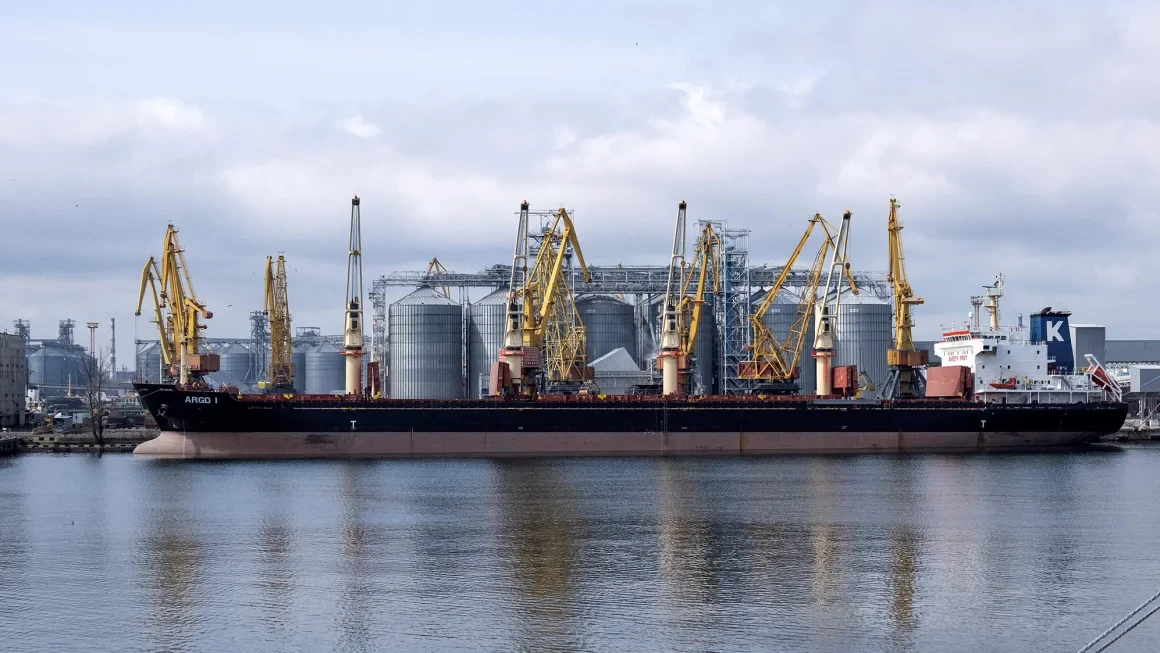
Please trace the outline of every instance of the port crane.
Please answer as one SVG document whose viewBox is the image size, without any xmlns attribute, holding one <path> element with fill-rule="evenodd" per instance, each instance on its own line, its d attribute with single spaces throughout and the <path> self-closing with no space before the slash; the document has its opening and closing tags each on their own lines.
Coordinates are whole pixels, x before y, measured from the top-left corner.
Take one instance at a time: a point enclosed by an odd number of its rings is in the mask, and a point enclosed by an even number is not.
<svg viewBox="0 0 1160 653">
<path fill-rule="evenodd" d="M 291 356 L 292 352 L 291 321 L 288 305 L 287 280 L 285 260 L 284 256 L 279 255 L 276 262 L 268 255 L 266 261 L 263 312 L 268 316 L 270 335 L 270 359 L 267 380 L 264 387 L 273 390 L 285 390 L 293 388 L 294 371 Z"/>
<path fill-rule="evenodd" d="M 821 294 L 821 300 L 815 305 L 815 339 L 812 354 L 816 363 L 816 395 L 821 396 L 828 396 L 832 394 L 833 385 L 832 372 L 832 359 L 834 355 L 834 335 L 835 317 L 838 312 L 843 291 L 842 285 L 843 277 L 849 282 L 851 292 L 857 295 L 857 289 L 853 282 L 848 259 L 848 241 L 852 212 L 848 210 L 843 213 L 842 222 L 834 242 L 825 285 Z"/>
<path fill-rule="evenodd" d="M 705 223 L 694 247 L 694 261 L 688 266 L 686 259 L 686 222 L 687 204 L 683 199 L 679 204 L 665 295 L 661 316 L 661 338 L 658 363 L 662 373 L 662 394 L 669 396 L 682 394 L 687 390 L 690 369 L 695 365 L 708 363 L 695 361 L 694 353 L 707 292 L 717 293 L 719 261 L 721 244 L 719 235 L 710 223 Z"/>
<path fill-rule="evenodd" d="M 212 313 L 197 298 L 178 238 L 178 230 L 170 223 L 164 237 L 160 264 L 152 255 L 143 266 L 137 307 L 134 315 L 140 316 L 147 289 L 151 294 L 158 331 L 161 354 L 168 375 L 176 378 L 181 385 L 204 386 L 203 374 L 217 371 L 221 367 L 217 354 L 200 353 L 199 346 L 201 330 L 207 327 L 198 320 L 212 318 Z"/>
<path fill-rule="evenodd" d="M 808 220 L 806 230 L 762 301 L 749 317 L 752 334 L 751 359 L 740 363 L 738 376 L 771 386 L 774 392 L 792 392 L 794 380 L 800 376 L 800 361 L 810 320 L 814 319 L 818 290 L 828 253 L 835 248 L 839 230 L 835 228 L 818 213 Z M 810 268 L 792 321 L 784 339 L 780 341 L 765 323 L 764 318 L 778 297 L 795 264 L 805 248 L 815 229 L 820 226 L 823 234 L 823 239 Z M 852 291 L 858 292 L 848 268 L 842 267 Z"/>
<path fill-rule="evenodd" d="M 585 353 L 586 335 L 571 290 L 565 278 L 565 265 L 569 249 L 574 253 L 585 281 L 591 281 L 572 219 L 563 207 L 552 213 L 553 223 L 539 235 L 540 243 L 531 267 L 528 266 L 528 234 L 529 204 L 525 201 L 521 205 L 507 304 L 504 344 L 499 357 L 500 369 L 493 375 L 492 394 L 501 395 L 511 392 L 530 397 L 536 395 L 539 380 L 552 384 L 582 381 L 592 378 Z"/>
<path fill-rule="evenodd" d="M 363 337 L 362 316 L 363 294 L 361 250 L 361 230 L 360 199 L 356 194 L 351 201 L 351 207 L 344 329 L 344 345 L 342 354 L 346 356 L 345 377 L 345 390 L 347 395 L 359 395 L 363 393 L 362 379 Z"/>
<path fill-rule="evenodd" d="M 890 372 L 879 396 L 884 398 L 924 396 L 924 379 L 921 370 L 928 362 L 928 351 L 915 349 L 912 336 L 913 321 L 911 315 L 911 307 L 925 303 L 922 298 L 916 297 L 906 275 L 901 236 L 903 226 L 898 217 L 899 202 L 891 197 L 888 219 L 888 266 L 887 283 L 892 287 L 894 320 L 894 347 L 887 351 L 887 364 Z"/>
<path fill-rule="evenodd" d="M 429 278 L 433 275 L 445 274 L 449 272 L 447 268 L 439 261 L 437 257 L 434 257 L 428 264 L 424 277 Z M 448 286 L 444 285 L 437 290 L 445 297 L 450 299 L 450 290 Z"/>
</svg>

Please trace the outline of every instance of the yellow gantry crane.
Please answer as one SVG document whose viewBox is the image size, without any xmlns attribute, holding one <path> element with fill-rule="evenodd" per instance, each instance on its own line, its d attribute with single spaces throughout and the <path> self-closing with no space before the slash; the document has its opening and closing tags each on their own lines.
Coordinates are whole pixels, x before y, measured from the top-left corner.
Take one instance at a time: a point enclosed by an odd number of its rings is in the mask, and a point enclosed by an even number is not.
<svg viewBox="0 0 1160 653">
<path fill-rule="evenodd" d="M 135 315 L 140 316 L 147 289 L 151 290 L 162 358 L 168 375 L 176 378 L 181 385 L 204 386 L 203 374 L 219 370 L 220 364 L 217 354 L 203 354 L 199 352 L 200 331 L 206 327 L 197 320 L 212 318 L 212 313 L 197 299 L 177 236 L 178 230 L 170 223 L 165 234 L 160 264 L 151 256 L 143 267 L 138 301 Z"/>
<path fill-rule="evenodd" d="M 679 204 L 665 297 L 661 315 L 661 342 L 657 363 L 662 373 L 662 395 L 678 395 L 688 391 L 690 368 L 696 364 L 694 353 L 707 292 L 717 293 L 721 238 L 710 223 L 705 223 L 694 249 L 694 261 L 688 265 L 685 256 L 687 203 L 682 200 Z M 706 360 L 699 364 L 711 364 Z"/>
<path fill-rule="evenodd" d="M 591 280 L 571 218 L 563 207 L 554 212 L 552 225 L 541 234 L 540 247 L 530 268 L 528 264 L 528 228 L 529 206 L 526 201 L 521 204 L 505 325 L 504 346 L 500 354 L 500 363 L 506 365 L 513 391 L 524 396 L 535 396 L 538 377 L 549 383 L 586 380 L 591 378 L 591 369 L 587 366 L 585 330 L 565 275 L 568 248 L 575 254 L 585 281 Z M 493 394 L 505 394 L 509 389 L 505 387 L 493 387 Z"/>
<path fill-rule="evenodd" d="M 752 332 L 752 358 L 739 364 L 739 377 L 775 385 L 774 390 L 792 391 L 792 382 L 800 376 L 801 358 L 809 325 L 815 317 L 818 290 L 828 254 L 836 245 L 837 230 L 818 213 L 809 219 L 805 232 L 762 301 L 750 316 L 750 324 Z M 823 230 L 823 241 L 810 268 L 790 328 L 782 341 L 766 325 L 764 319 L 793 271 L 793 267 L 804 250 L 814 230 L 819 226 Z M 856 288 L 848 269 L 844 268 L 851 289 Z"/>
<path fill-rule="evenodd" d="M 923 378 L 919 370 L 928 363 L 928 351 L 915 349 L 912 336 L 911 306 L 925 303 L 923 299 L 915 296 L 906 274 L 901 236 L 902 225 L 897 214 L 900 205 L 895 198 L 891 198 L 888 220 L 888 270 L 887 282 L 892 288 L 894 308 L 894 347 L 887 351 L 887 362 L 890 369 L 889 377 L 880 394 L 884 398 L 921 396 Z"/>
<path fill-rule="evenodd" d="M 266 388 L 274 390 L 285 390 L 293 388 L 294 371 L 292 361 L 291 319 L 288 307 L 287 278 L 284 256 L 279 255 L 275 264 L 273 257 L 267 256 L 266 262 L 263 312 L 268 316 L 270 335 L 270 360 Z"/>
</svg>

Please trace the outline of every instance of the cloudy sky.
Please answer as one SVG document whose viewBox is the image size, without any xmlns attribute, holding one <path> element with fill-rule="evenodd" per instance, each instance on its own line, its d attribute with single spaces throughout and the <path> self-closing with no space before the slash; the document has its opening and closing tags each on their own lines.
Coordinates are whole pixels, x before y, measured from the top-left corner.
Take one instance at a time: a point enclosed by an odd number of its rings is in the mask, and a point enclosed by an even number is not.
<svg viewBox="0 0 1160 653">
<path fill-rule="evenodd" d="M 1142 2 L 980 2 L 963 9 L 940 9 L 928 2 L 612 2 L 556 3 L 206 0 L 184 10 L 142 0 L 102 3 L 46 0 L 6 5 L 0 33 L 0 329 L 19 317 L 32 320 L 34 337 L 53 337 L 57 319 L 101 320 L 118 317 L 121 360 L 129 363 L 133 335 L 151 336 L 147 318 L 132 318 L 141 266 L 159 247 L 167 221 L 178 225 L 198 294 L 215 313 L 208 336 L 245 335 L 247 312 L 260 306 L 264 255 L 283 252 L 289 260 L 294 324 L 340 332 L 350 195 L 362 196 L 366 276 L 421 267 L 433 255 L 462 272 L 509 260 L 519 200 L 539 208 L 572 207 L 589 263 L 663 263 L 678 200 L 688 199 L 690 217 L 719 219 L 751 230 L 754 261 L 780 263 L 815 211 L 836 221 L 847 207 L 854 211 L 851 258 L 858 269 L 885 269 L 887 197 L 900 198 L 910 280 L 928 303 L 916 311 L 918 336 L 929 337 L 969 312 L 968 298 L 1002 271 L 1008 279 L 1007 316 L 1051 305 L 1073 310 L 1073 321 L 1106 323 L 1111 338 L 1160 337 L 1160 307 L 1153 301 L 1160 218 L 1160 83 L 1160 6 Z"/>
</svg>

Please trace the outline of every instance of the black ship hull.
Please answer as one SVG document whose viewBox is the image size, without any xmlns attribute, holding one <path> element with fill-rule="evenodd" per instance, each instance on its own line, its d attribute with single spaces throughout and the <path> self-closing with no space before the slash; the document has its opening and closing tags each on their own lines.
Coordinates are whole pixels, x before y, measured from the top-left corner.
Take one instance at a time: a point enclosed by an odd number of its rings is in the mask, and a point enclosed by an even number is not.
<svg viewBox="0 0 1160 653">
<path fill-rule="evenodd" d="M 208 458 L 305 457 L 757 454 L 786 453 L 1010 450 L 1083 445 L 1120 429 L 1128 408 L 1122 403 L 1003 405 L 956 402 L 906 401 L 864 403 L 750 398 L 625 398 L 519 401 L 485 400 L 400 400 L 356 401 L 334 398 L 240 396 L 214 391 L 184 391 L 168 385 L 138 384 L 136 390 L 161 430 L 160 436 L 139 446 L 135 453 L 159 456 Z"/>
</svg>

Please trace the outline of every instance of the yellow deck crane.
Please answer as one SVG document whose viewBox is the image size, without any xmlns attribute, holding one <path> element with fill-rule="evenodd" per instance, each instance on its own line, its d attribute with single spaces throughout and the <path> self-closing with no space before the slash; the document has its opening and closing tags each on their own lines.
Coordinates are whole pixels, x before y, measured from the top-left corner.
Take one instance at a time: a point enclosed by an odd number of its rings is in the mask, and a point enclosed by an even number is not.
<svg viewBox="0 0 1160 653">
<path fill-rule="evenodd" d="M 177 236 L 178 230 L 170 223 L 165 234 L 160 264 L 151 256 L 143 267 L 138 301 L 135 315 L 140 315 L 148 286 L 151 291 L 162 359 L 168 376 L 175 377 L 180 384 L 197 387 L 205 385 L 203 374 L 217 371 L 221 367 L 217 354 L 204 354 L 199 351 L 200 331 L 206 327 L 197 320 L 212 318 L 212 313 L 197 299 Z"/>
<path fill-rule="evenodd" d="M 894 308 L 894 347 L 887 351 L 887 363 L 890 370 L 888 378 L 880 394 L 884 398 L 922 396 L 923 392 L 923 376 L 919 370 L 928 363 L 928 351 L 915 349 L 912 337 L 911 306 L 923 304 L 925 300 L 915 296 L 906 275 L 901 236 L 902 225 L 897 214 L 899 203 L 891 197 L 888 221 L 888 262 L 889 268 L 887 282 L 892 288 Z"/>
<path fill-rule="evenodd" d="M 267 380 L 262 387 L 276 391 L 292 390 L 295 371 L 292 362 L 291 318 L 288 307 L 287 280 L 285 258 L 280 255 L 275 263 L 272 257 L 267 256 L 266 263 L 263 312 L 268 316 L 270 333 L 270 359 Z"/>
<path fill-rule="evenodd" d="M 541 234 L 540 247 L 530 269 L 527 262 L 529 204 L 525 201 L 521 206 L 507 305 L 504 341 L 498 367 L 492 375 L 491 391 L 493 395 L 517 394 L 529 397 L 537 395 L 539 382 L 558 383 L 591 379 L 591 369 L 587 365 L 585 350 L 585 331 L 570 288 L 565 278 L 565 264 L 569 248 L 575 254 L 585 281 L 591 280 L 571 218 L 563 208 L 552 213 L 554 223 Z"/>
<path fill-rule="evenodd" d="M 772 392 L 793 392 L 795 379 L 800 378 L 800 365 L 809 324 L 815 317 L 818 290 L 828 254 L 836 245 L 835 238 L 839 232 L 818 213 L 809 219 L 807 228 L 776 279 L 757 308 L 749 317 L 752 334 L 752 359 L 739 363 L 739 377 L 769 385 Z M 784 338 L 781 342 L 765 323 L 764 318 L 781 292 L 799 257 L 804 250 L 815 228 L 821 225 L 823 240 L 807 273 L 806 282 L 797 305 L 794 318 Z M 857 292 L 852 276 L 844 269 L 852 291 Z"/>
<path fill-rule="evenodd" d="M 679 204 L 665 295 L 661 316 L 661 342 L 657 363 L 662 373 L 662 394 L 667 396 L 683 394 L 688 391 L 690 371 L 694 364 L 710 364 L 710 361 L 696 362 L 694 354 L 707 292 L 715 294 L 717 289 L 721 239 L 711 224 L 705 222 L 694 249 L 694 259 L 691 265 L 687 264 L 685 256 L 687 203 L 682 200 Z"/>
</svg>

